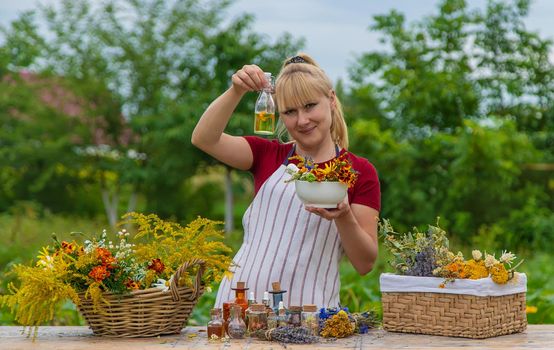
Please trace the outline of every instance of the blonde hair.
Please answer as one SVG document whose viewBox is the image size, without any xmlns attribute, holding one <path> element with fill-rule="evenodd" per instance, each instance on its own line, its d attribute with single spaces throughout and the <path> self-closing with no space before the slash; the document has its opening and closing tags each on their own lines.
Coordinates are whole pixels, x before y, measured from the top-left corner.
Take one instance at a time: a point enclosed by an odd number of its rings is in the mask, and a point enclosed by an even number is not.
<svg viewBox="0 0 554 350">
<path fill-rule="evenodd" d="M 284 108 L 304 106 L 308 101 L 318 98 L 322 95 L 328 96 L 329 91 L 333 89 L 332 82 L 324 72 L 310 56 L 304 53 L 299 53 L 290 63 L 291 57 L 285 61 L 276 80 L 275 90 L 276 104 Z M 335 96 L 336 105 L 331 112 L 332 120 L 330 130 L 333 142 L 342 148 L 347 149 L 349 144 L 347 128 L 343 113 L 342 106 L 337 96 Z M 281 122 L 278 132 L 279 136 L 287 132 Z"/>
</svg>

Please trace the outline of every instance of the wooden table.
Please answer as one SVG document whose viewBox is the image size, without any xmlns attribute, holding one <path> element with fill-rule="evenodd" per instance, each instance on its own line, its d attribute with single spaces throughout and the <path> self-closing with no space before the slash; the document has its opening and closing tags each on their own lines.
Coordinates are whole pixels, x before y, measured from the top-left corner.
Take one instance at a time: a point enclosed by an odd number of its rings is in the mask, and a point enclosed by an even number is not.
<svg viewBox="0 0 554 350">
<path fill-rule="evenodd" d="M 367 334 L 354 336 L 344 339 L 329 341 L 324 339 L 319 343 L 308 345 L 287 344 L 286 346 L 275 342 L 265 342 L 252 339 L 232 340 L 225 342 L 209 342 L 206 336 L 205 327 L 189 327 L 183 330 L 181 334 L 154 338 L 124 339 L 103 338 L 94 336 L 88 327 L 41 327 L 35 342 L 21 334 L 22 327 L 0 326 L 0 349 L 18 350 L 23 349 L 59 350 L 70 349 L 118 350 L 135 349 L 147 350 L 170 349 L 325 349 L 554 349 L 554 325 L 529 325 L 526 332 L 481 340 L 461 338 L 393 333 L 380 330 L 374 330 Z"/>
</svg>

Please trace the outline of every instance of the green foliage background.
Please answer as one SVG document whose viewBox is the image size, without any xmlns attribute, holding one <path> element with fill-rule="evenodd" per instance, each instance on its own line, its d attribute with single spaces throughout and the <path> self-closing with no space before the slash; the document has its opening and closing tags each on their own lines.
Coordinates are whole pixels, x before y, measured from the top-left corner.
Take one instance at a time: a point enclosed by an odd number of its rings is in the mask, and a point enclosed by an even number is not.
<svg viewBox="0 0 554 350">
<path fill-rule="evenodd" d="M 6 273 L 14 263 L 29 261 L 54 231 L 62 236 L 72 231 L 99 231 L 131 208 L 186 223 L 198 215 L 221 220 L 225 214 L 224 195 L 232 192 L 234 199 L 232 217 L 238 223 L 253 194 L 250 175 L 229 170 L 190 145 L 190 136 L 196 122 L 206 106 L 228 86 L 232 73 L 244 64 L 255 63 L 267 71 L 278 72 L 282 60 L 304 47 L 304 39 L 285 33 L 274 41 L 253 31 L 254 16 L 247 14 L 225 22 L 228 0 L 112 0 L 95 9 L 84 0 L 61 0 L 58 7 L 42 7 L 39 11 L 22 14 L 16 21 L 0 27 L 0 208 L 0 269 Z M 499 252 L 507 248 L 526 260 L 521 269 L 529 274 L 528 304 L 539 308 L 537 314 L 529 314 L 530 323 L 554 323 L 553 259 L 554 219 L 554 66 L 549 58 L 553 43 L 526 29 L 523 21 L 531 5 L 528 0 L 489 1 L 485 9 L 470 8 L 464 0 L 442 0 L 433 14 L 409 24 L 397 10 L 372 18 L 370 30 L 378 32 L 385 47 L 381 52 L 367 46 L 350 69 L 350 84 L 338 81 L 335 88 L 345 107 L 352 151 L 369 159 L 379 171 L 382 193 L 382 213 L 399 231 L 435 222 L 437 215 L 450 236 L 452 247 L 468 254 L 472 248 Z M 341 268 L 341 300 L 354 311 L 379 306 L 378 273 L 387 270 L 387 253 L 382 250 L 373 273 L 360 278 L 346 261 Z M 250 134 L 254 94 L 242 101 L 226 132 L 236 135 Z M 204 323 L 216 292 L 204 295 L 190 322 Z M 65 306 L 55 324 L 83 323 L 70 304 Z M 243 234 L 237 228 L 228 235 L 228 243 L 237 250 Z M 0 323 L 11 324 L 11 315 L 0 312 Z M 10 276 L 2 277 L 2 294 Z"/>
</svg>

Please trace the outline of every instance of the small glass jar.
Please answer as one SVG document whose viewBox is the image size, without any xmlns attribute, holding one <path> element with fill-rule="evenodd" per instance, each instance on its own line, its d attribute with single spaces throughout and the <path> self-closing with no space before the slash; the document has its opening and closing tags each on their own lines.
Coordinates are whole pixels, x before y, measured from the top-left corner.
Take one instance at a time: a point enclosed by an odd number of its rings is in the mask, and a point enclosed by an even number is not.
<svg viewBox="0 0 554 350">
<path fill-rule="evenodd" d="M 288 325 L 294 327 L 300 327 L 302 324 L 302 307 L 300 306 L 290 306 L 288 312 Z"/>
<path fill-rule="evenodd" d="M 302 318 L 302 326 L 310 330 L 312 336 L 319 336 L 319 313 L 316 305 L 310 304 L 306 304 L 308 305 L 303 305 Z"/>
<path fill-rule="evenodd" d="M 267 322 L 268 324 L 268 329 L 273 329 L 278 327 L 279 325 L 279 318 L 274 311 L 269 311 L 268 316 Z"/>
<path fill-rule="evenodd" d="M 262 303 L 263 304 L 266 306 L 266 310 L 268 313 L 273 309 L 270 306 L 269 292 L 267 291 L 265 291 L 263 296 Z"/>
<path fill-rule="evenodd" d="M 228 301 L 223 303 L 223 316 L 224 330 L 228 335 L 228 326 L 231 318 L 230 316 L 231 312 L 231 308 L 234 304 L 235 305 L 232 301 Z"/>
<path fill-rule="evenodd" d="M 208 323 L 207 328 L 208 340 L 215 340 L 223 338 L 225 333 L 224 328 L 223 321 L 220 308 L 215 308 L 210 311 L 211 320 Z"/>
<path fill-rule="evenodd" d="M 280 301 L 278 305 L 278 312 L 277 317 L 278 323 L 278 327 L 284 327 L 288 325 L 288 313 L 284 306 L 284 305 L 283 301 Z"/>
<path fill-rule="evenodd" d="M 231 311 L 230 320 L 228 324 L 228 329 L 227 331 L 230 338 L 235 339 L 239 339 L 244 338 L 246 331 L 246 325 L 242 318 L 242 307 L 234 303 L 231 307 Z"/>
<path fill-rule="evenodd" d="M 246 310 L 248 307 L 248 302 L 246 298 L 246 292 L 249 288 L 246 287 L 246 283 L 242 281 L 240 281 L 236 283 L 236 288 L 230 288 L 235 291 L 235 299 L 233 303 L 241 306 L 241 316 L 244 321 L 245 318 L 245 314 Z"/>
<path fill-rule="evenodd" d="M 268 328 L 268 322 L 266 308 L 264 304 L 253 304 L 250 311 L 249 315 L 248 324 L 248 328 L 249 334 L 259 330 L 264 330 Z"/>
</svg>

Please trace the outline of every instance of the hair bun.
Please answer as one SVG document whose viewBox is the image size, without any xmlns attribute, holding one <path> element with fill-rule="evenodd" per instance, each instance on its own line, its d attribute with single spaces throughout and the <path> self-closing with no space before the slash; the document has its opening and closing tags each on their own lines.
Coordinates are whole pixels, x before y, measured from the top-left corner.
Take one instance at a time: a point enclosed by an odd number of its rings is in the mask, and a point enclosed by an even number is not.
<svg viewBox="0 0 554 350">
<path fill-rule="evenodd" d="M 303 57 L 299 56 L 295 56 L 289 59 L 285 62 L 285 66 L 290 65 L 288 64 L 299 63 L 308 63 Z"/>
</svg>

